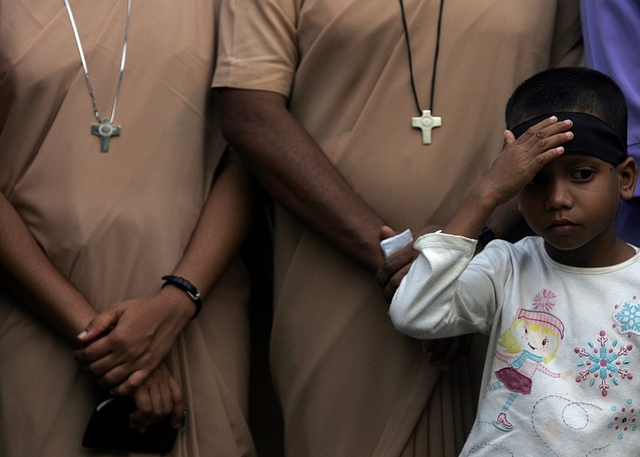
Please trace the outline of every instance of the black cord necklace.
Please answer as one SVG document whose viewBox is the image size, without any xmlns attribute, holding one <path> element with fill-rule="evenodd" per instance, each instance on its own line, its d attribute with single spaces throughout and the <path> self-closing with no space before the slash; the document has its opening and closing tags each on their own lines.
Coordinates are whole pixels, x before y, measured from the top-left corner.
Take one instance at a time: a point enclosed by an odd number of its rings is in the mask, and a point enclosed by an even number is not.
<svg viewBox="0 0 640 457">
<path fill-rule="evenodd" d="M 430 100 L 429 110 L 422 110 L 419 102 L 413 74 L 412 57 L 408 27 L 404 7 L 403 0 L 399 0 L 402 15 L 402 19 L 407 47 L 409 69 L 410 73 L 410 80 L 415 103 L 420 117 L 412 117 L 412 126 L 422 130 L 423 144 L 431 144 L 431 130 L 442 125 L 442 117 L 433 117 L 431 113 L 433 106 L 436 77 L 436 70 L 438 58 L 440 41 L 442 16 L 444 0 L 441 0 L 440 4 L 437 28 L 437 35 L 431 83 Z"/>
</svg>

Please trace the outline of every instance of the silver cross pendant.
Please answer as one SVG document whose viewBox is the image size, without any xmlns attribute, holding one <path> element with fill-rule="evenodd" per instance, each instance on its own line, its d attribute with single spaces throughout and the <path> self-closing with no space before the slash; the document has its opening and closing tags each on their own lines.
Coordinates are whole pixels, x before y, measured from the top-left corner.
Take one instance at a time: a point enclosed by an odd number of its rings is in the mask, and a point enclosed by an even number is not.
<svg viewBox="0 0 640 457">
<path fill-rule="evenodd" d="M 101 145 L 101 152 L 109 152 L 109 144 L 111 136 L 120 136 L 121 126 L 112 124 L 108 118 L 104 118 L 100 124 L 92 124 L 91 129 L 92 134 L 100 137 Z"/>
</svg>

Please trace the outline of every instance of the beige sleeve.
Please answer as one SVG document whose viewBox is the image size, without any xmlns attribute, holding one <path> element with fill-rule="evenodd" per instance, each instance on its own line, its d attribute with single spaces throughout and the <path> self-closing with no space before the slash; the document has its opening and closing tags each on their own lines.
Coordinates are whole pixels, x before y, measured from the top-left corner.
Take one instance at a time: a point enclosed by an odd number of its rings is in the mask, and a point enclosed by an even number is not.
<svg viewBox="0 0 640 457">
<path fill-rule="evenodd" d="M 550 68 L 566 66 L 585 66 L 584 53 L 584 47 L 583 43 L 580 19 L 580 7 L 579 0 L 557 0 L 557 12 L 554 30 L 553 42 L 549 65 Z"/>
<path fill-rule="evenodd" d="M 226 87 L 242 89 L 274 91 L 288 97 L 293 81 L 299 58 L 296 27 L 301 0 L 229 0 L 222 3 L 219 20 L 218 57 L 212 85 L 217 88 Z"/>
</svg>

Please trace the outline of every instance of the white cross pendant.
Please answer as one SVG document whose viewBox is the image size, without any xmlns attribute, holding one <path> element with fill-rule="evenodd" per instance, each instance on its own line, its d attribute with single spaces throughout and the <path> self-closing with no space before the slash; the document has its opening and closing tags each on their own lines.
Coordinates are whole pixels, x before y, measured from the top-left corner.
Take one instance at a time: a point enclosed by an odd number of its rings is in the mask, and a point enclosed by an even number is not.
<svg viewBox="0 0 640 457">
<path fill-rule="evenodd" d="M 121 126 L 112 124 L 108 118 L 104 118 L 100 124 L 92 124 L 91 129 L 91 133 L 100 137 L 101 145 L 101 152 L 109 152 L 109 142 L 111 137 L 120 135 Z"/>
<path fill-rule="evenodd" d="M 419 128 L 422 130 L 423 144 L 431 144 L 431 130 L 442 125 L 442 117 L 433 117 L 430 110 L 423 110 L 421 117 L 412 117 L 412 126 L 415 128 Z"/>
</svg>

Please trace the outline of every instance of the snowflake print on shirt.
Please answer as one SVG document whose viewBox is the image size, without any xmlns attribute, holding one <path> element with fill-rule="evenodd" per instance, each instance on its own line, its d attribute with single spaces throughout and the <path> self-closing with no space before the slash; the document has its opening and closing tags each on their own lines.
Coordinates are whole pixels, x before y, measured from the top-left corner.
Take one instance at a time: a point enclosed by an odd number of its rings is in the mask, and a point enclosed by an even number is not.
<svg viewBox="0 0 640 457">
<path fill-rule="evenodd" d="M 624 437 L 624 433 L 631 432 L 635 432 L 638 428 L 638 424 L 640 424 L 640 418 L 638 415 L 638 410 L 632 406 L 632 399 L 628 399 L 625 405 L 620 407 L 618 406 L 611 406 L 611 410 L 613 414 L 611 422 L 608 424 L 608 428 L 617 433 L 617 439 L 622 440 Z"/>
<path fill-rule="evenodd" d="M 633 296 L 632 299 L 624 299 L 621 304 L 615 305 L 615 309 L 611 316 L 615 322 L 614 326 L 621 334 L 640 335 L 640 306 L 637 296 Z"/>
<path fill-rule="evenodd" d="M 611 341 L 606 335 L 605 331 L 601 330 L 597 339 L 597 345 L 590 341 L 588 343 L 589 348 L 581 348 L 575 347 L 574 350 L 578 357 L 587 359 L 577 363 L 579 371 L 578 375 L 575 380 L 579 383 L 587 380 L 590 387 L 596 385 L 601 391 L 602 396 L 607 396 L 612 383 L 615 386 L 619 385 L 621 379 L 625 379 L 632 380 L 633 374 L 629 372 L 628 366 L 631 362 L 625 358 L 634 347 L 630 344 L 619 344 L 618 340 Z"/>
</svg>

